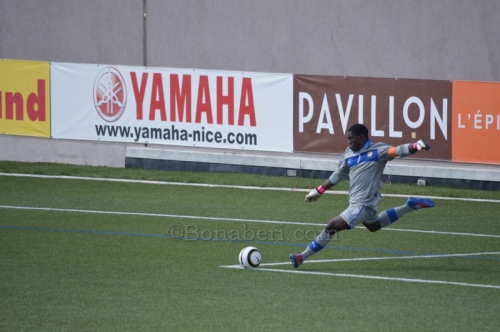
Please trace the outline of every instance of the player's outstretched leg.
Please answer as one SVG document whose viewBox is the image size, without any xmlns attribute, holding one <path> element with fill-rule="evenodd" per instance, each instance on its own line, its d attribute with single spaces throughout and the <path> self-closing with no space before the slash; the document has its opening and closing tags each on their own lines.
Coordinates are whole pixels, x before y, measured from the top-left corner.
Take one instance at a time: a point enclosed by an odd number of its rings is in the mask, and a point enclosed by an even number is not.
<svg viewBox="0 0 500 332">
<path fill-rule="evenodd" d="M 425 198 L 421 198 L 409 197 L 405 205 L 389 209 L 382 212 L 379 216 L 379 220 L 381 228 L 389 226 L 405 214 L 423 208 L 430 208 L 435 206 L 435 203 L 431 199 Z"/>
<path fill-rule="evenodd" d="M 425 198 L 421 198 L 409 197 L 406 204 L 414 209 L 427 208 L 434 207 L 435 205 L 434 201 L 430 200 L 432 199 Z"/>
</svg>

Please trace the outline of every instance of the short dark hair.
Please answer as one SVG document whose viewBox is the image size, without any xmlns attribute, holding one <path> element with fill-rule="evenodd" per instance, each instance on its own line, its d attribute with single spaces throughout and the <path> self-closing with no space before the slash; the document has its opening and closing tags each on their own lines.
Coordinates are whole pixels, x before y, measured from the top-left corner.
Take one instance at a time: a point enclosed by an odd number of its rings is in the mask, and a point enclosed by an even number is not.
<svg viewBox="0 0 500 332">
<path fill-rule="evenodd" d="M 360 124 L 358 123 L 351 126 L 348 130 L 350 132 L 354 135 L 357 135 L 362 134 L 368 139 L 369 137 L 368 135 L 368 131 L 367 127 L 362 124 Z"/>
</svg>

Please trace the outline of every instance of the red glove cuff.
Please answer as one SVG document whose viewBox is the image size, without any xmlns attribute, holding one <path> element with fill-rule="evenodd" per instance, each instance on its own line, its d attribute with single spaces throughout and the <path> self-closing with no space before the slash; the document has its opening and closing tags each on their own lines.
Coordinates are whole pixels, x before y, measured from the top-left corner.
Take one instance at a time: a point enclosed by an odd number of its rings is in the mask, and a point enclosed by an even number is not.
<svg viewBox="0 0 500 332">
<path fill-rule="evenodd" d="M 413 149 L 418 150 L 418 146 L 417 143 L 413 143 L 413 147 L 412 145 Z"/>
<path fill-rule="evenodd" d="M 326 189 L 321 185 L 320 185 L 315 189 L 321 194 L 322 194 L 326 192 Z"/>
</svg>

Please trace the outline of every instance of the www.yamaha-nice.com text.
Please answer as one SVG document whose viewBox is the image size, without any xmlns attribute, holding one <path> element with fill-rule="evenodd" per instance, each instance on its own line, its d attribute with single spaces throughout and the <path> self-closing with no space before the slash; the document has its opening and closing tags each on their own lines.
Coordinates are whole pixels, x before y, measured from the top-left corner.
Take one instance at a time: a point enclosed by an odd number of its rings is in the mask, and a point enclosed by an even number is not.
<svg viewBox="0 0 500 332">
<path fill-rule="evenodd" d="M 257 134 L 251 133 L 230 132 L 224 133 L 220 131 L 206 130 L 205 128 L 189 130 L 177 128 L 173 124 L 169 127 L 142 127 L 130 126 L 108 125 L 95 125 L 96 133 L 98 137 L 110 137 L 131 138 L 136 142 L 143 140 L 158 140 L 176 142 L 197 142 L 221 144 L 227 144 L 245 146 L 253 146 L 257 145 Z"/>
</svg>

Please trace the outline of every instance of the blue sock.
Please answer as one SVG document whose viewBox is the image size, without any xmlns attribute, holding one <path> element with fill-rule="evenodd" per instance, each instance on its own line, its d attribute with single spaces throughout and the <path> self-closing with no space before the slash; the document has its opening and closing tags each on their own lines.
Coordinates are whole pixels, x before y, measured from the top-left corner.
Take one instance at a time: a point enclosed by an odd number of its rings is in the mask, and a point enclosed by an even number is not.
<svg viewBox="0 0 500 332">
<path fill-rule="evenodd" d="M 326 247 L 329 242 L 331 237 L 328 233 L 323 230 L 309 245 L 301 254 L 304 260 L 323 249 L 325 247 Z"/>
<path fill-rule="evenodd" d="M 396 221 L 405 214 L 409 212 L 415 211 L 415 209 L 405 204 L 406 205 L 404 205 L 386 210 L 379 214 L 379 221 L 381 225 L 382 228 L 390 225 Z"/>
</svg>

